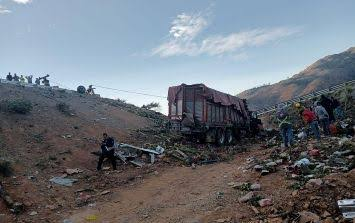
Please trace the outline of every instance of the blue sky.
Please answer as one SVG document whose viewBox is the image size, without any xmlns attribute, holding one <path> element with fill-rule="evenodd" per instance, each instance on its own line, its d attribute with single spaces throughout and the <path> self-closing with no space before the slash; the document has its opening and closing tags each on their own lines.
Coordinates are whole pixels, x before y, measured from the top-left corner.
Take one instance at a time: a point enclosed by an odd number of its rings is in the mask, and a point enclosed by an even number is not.
<svg viewBox="0 0 355 223">
<path fill-rule="evenodd" d="M 0 75 L 5 76 L 9 71 L 21 74 L 43 75 L 49 73 L 52 80 L 66 87 L 74 89 L 79 85 L 93 84 L 126 90 L 166 96 L 169 85 L 203 83 L 213 88 L 233 94 L 266 83 L 273 83 L 297 73 L 318 59 L 329 54 L 338 53 L 355 45 L 355 1 L 348 0 L 336 1 L 319 0 L 289 1 L 284 0 L 254 1 L 221 0 L 217 1 L 199 0 L 152 0 L 148 1 L 138 0 L 0 0 Z M 160 102 L 165 113 L 167 103 L 166 99 L 143 96 L 101 89 L 95 91 L 105 97 L 125 99 L 129 102 L 139 105 L 153 101 Z"/>
</svg>

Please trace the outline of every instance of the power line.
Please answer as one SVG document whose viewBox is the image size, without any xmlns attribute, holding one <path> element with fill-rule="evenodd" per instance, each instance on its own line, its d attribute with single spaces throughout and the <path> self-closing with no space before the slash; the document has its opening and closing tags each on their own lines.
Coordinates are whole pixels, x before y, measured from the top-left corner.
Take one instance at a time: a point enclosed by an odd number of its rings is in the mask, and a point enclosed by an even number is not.
<svg viewBox="0 0 355 223">
<path fill-rule="evenodd" d="M 96 85 L 92 85 L 99 88 L 101 88 L 111 90 L 122 92 L 134 94 L 147 96 L 159 98 L 165 98 L 167 97 L 163 96 L 151 94 L 139 92 L 131 91 L 119 89 L 107 87 Z"/>
</svg>

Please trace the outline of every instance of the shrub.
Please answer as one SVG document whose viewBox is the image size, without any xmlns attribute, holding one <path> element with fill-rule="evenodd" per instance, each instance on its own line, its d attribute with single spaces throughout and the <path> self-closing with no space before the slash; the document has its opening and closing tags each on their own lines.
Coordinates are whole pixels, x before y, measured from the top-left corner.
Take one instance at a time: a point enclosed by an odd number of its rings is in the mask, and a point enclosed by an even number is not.
<svg viewBox="0 0 355 223">
<path fill-rule="evenodd" d="M 60 102 L 56 104 L 57 109 L 64 114 L 69 115 L 71 114 L 70 107 L 69 105 L 63 102 Z"/>
<path fill-rule="evenodd" d="M 31 112 L 33 108 L 32 104 L 30 101 L 22 99 L 15 99 L 11 100 L 5 100 L 1 101 L 0 105 L 0 109 L 3 111 L 10 112 L 8 113 L 26 114 Z"/>
<path fill-rule="evenodd" d="M 12 175 L 13 171 L 11 166 L 11 162 L 5 159 L 1 158 L 0 159 L 0 174 L 6 177 L 8 177 Z"/>
</svg>

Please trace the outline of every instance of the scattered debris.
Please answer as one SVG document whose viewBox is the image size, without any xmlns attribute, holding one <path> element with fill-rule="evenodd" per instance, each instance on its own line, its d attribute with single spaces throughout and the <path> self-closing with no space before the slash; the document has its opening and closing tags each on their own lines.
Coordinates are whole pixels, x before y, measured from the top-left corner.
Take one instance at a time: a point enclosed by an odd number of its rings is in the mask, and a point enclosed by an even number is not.
<svg viewBox="0 0 355 223">
<path fill-rule="evenodd" d="M 73 179 L 60 177 L 54 177 L 50 179 L 50 182 L 60 185 L 64 186 L 68 186 L 69 187 L 73 185 L 73 183 L 78 181 L 77 179 Z"/>
<path fill-rule="evenodd" d="M 339 208 L 342 213 L 344 218 L 347 219 L 355 219 L 355 199 L 348 199 L 346 200 L 338 200 L 337 203 Z"/>
</svg>

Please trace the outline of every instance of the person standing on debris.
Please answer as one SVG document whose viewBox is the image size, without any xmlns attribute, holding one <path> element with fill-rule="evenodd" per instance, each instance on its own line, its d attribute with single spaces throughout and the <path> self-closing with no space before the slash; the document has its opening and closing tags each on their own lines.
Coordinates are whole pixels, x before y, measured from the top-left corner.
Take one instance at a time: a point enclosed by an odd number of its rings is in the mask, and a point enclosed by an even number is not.
<svg viewBox="0 0 355 223">
<path fill-rule="evenodd" d="M 7 82 L 8 81 L 12 81 L 13 79 L 13 78 L 10 72 L 9 72 L 7 76 L 6 77 Z"/>
<path fill-rule="evenodd" d="M 341 103 L 336 98 L 332 97 L 331 98 L 333 108 L 334 116 L 335 114 L 335 119 L 339 120 L 343 119 L 344 115 L 343 108 L 342 110 Z"/>
<path fill-rule="evenodd" d="M 20 83 L 23 84 L 25 83 L 25 79 L 23 75 L 21 75 L 20 78 Z"/>
<path fill-rule="evenodd" d="M 13 80 L 17 82 L 19 81 L 19 78 L 16 73 L 15 73 L 13 77 Z"/>
<path fill-rule="evenodd" d="M 42 81 L 43 85 L 49 87 L 50 85 L 49 80 L 47 78 L 50 76 L 47 74 L 48 75 L 44 76 Z"/>
<path fill-rule="evenodd" d="M 333 113 L 333 109 L 332 100 L 331 100 L 327 97 L 325 95 L 321 95 L 320 101 L 319 102 L 325 109 L 328 112 L 329 116 L 329 121 L 331 122 L 335 121 L 334 115 Z"/>
<path fill-rule="evenodd" d="M 87 90 L 87 94 L 92 95 L 96 94 L 94 92 L 95 87 L 94 89 L 93 86 L 93 85 L 89 85 L 88 89 Z"/>
<path fill-rule="evenodd" d="M 35 84 L 38 85 L 40 85 L 40 78 L 36 78 L 35 80 Z"/>
<path fill-rule="evenodd" d="M 289 116 L 285 108 L 281 105 L 279 105 L 277 109 L 277 118 L 279 122 L 279 127 L 282 138 L 283 144 L 286 147 L 292 146 L 293 142 L 293 135 L 292 124 Z"/>
<path fill-rule="evenodd" d="M 115 143 L 113 138 L 112 137 L 108 137 L 107 133 L 103 133 L 103 139 L 101 145 L 101 150 L 102 152 L 99 158 L 97 169 L 99 171 L 101 170 L 104 159 L 106 158 L 110 159 L 111 162 L 114 170 L 118 169 L 117 168 L 116 163 L 116 158 L 114 155 L 115 150 L 111 147 L 113 147 Z"/>
<path fill-rule="evenodd" d="M 33 75 L 28 75 L 30 76 L 26 76 L 27 81 L 30 85 L 31 83 L 32 85 Z"/>
<path fill-rule="evenodd" d="M 329 135 L 330 134 L 329 125 L 330 125 L 329 120 L 329 115 L 328 113 L 323 106 L 321 106 L 319 102 L 315 102 L 314 105 L 314 111 L 316 115 L 318 118 L 320 125 L 322 128 L 325 135 Z"/>
<path fill-rule="evenodd" d="M 317 140 L 320 140 L 320 136 L 318 124 L 317 118 L 315 113 L 309 109 L 307 108 L 303 108 L 300 112 L 300 114 L 302 117 L 305 123 L 310 126 L 311 129 L 314 135 Z"/>
</svg>

